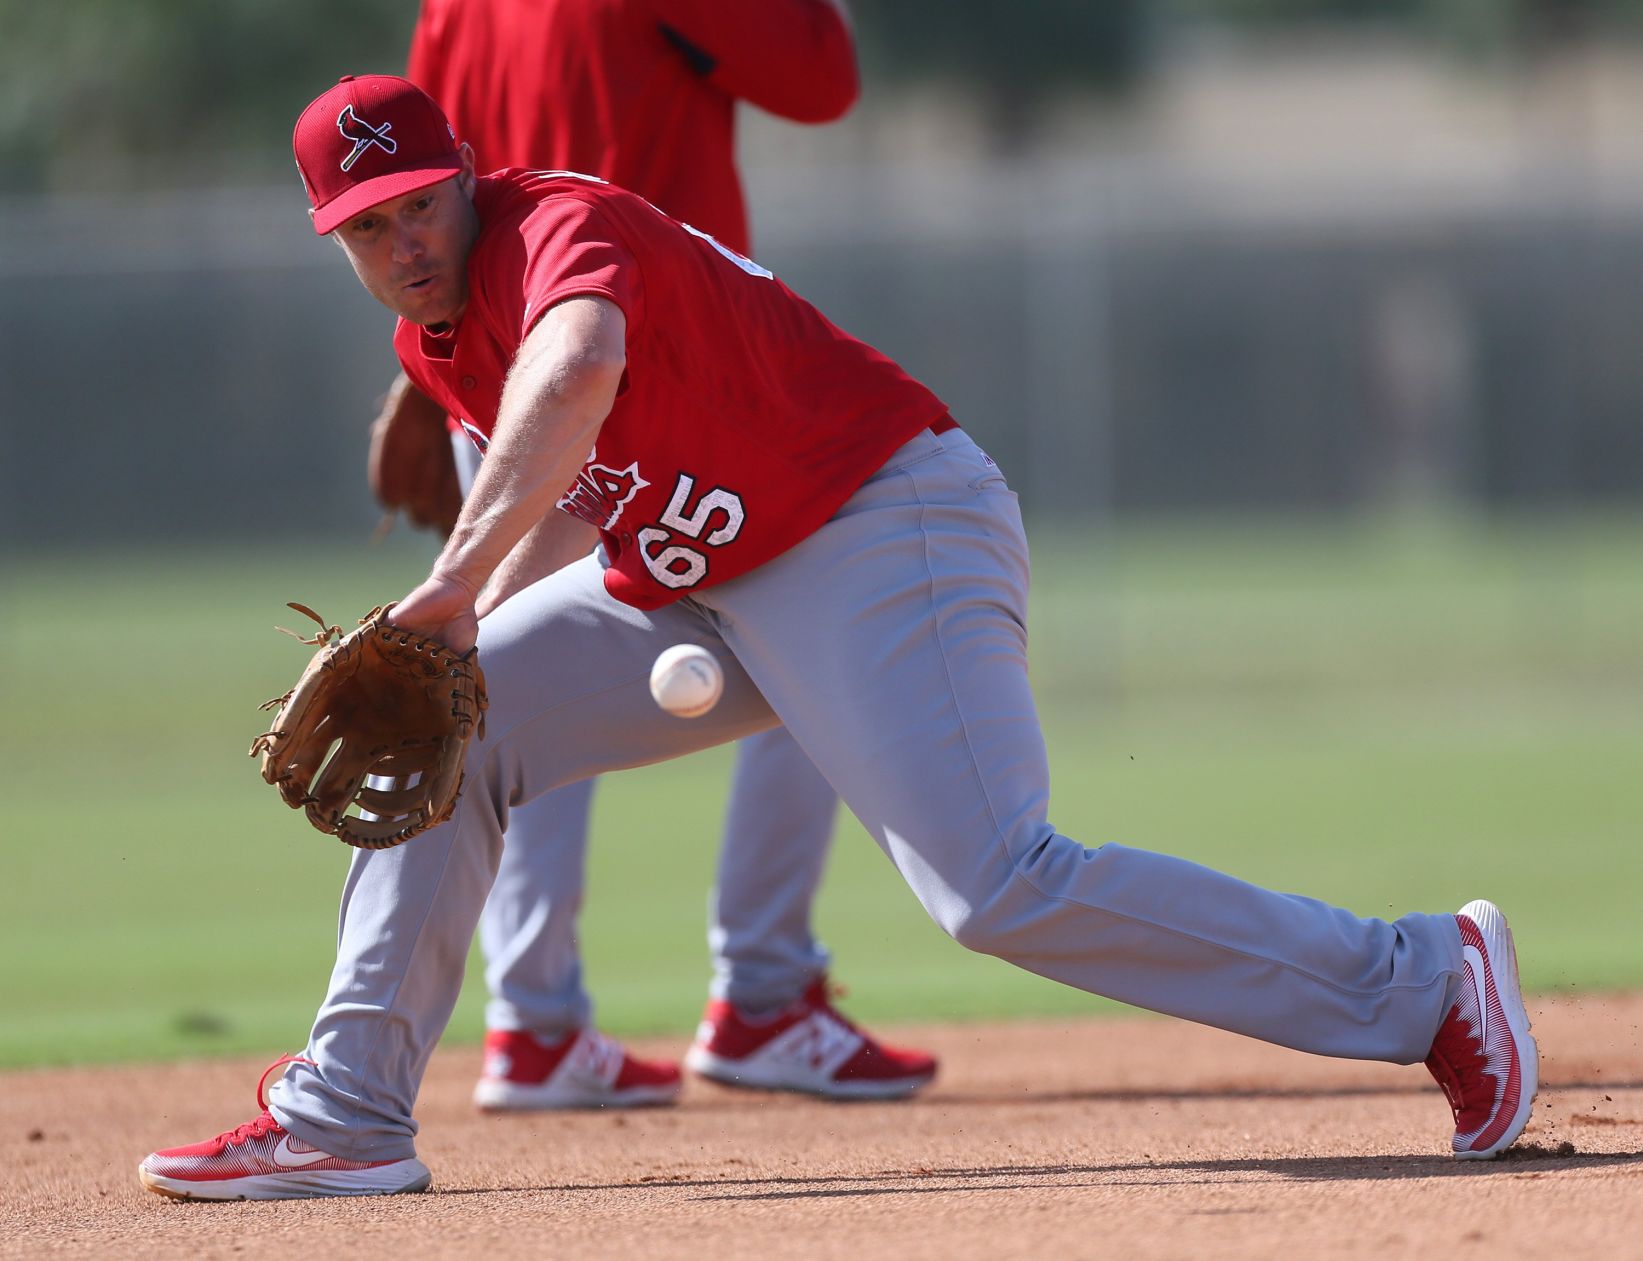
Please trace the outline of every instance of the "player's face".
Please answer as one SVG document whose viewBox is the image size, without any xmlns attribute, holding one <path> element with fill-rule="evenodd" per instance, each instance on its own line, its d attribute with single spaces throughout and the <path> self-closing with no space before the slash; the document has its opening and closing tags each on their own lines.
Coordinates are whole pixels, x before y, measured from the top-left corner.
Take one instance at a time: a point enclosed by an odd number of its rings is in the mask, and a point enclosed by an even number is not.
<svg viewBox="0 0 1643 1261">
<path fill-rule="evenodd" d="M 435 325 L 455 321 L 468 301 L 466 261 L 479 229 L 472 198 L 474 187 L 472 173 L 464 172 L 441 183 L 380 203 L 340 225 L 334 233 L 365 288 L 381 303 L 408 321 L 423 325 Z"/>
</svg>

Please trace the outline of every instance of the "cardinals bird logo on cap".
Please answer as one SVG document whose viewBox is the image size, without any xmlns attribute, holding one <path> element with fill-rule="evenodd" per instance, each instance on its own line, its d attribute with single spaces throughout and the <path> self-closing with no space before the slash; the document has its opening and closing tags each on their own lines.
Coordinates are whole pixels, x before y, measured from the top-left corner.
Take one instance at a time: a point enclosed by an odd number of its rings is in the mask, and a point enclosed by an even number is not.
<svg viewBox="0 0 1643 1261">
<path fill-rule="evenodd" d="M 337 128 L 344 138 L 353 141 L 353 148 L 340 164 L 344 172 L 348 172 L 364 151 L 372 145 L 380 147 L 386 153 L 392 156 L 397 150 L 397 144 L 390 136 L 392 123 L 385 123 L 378 127 L 357 116 L 351 104 L 345 106 L 337 118 Z"/>
</svg>

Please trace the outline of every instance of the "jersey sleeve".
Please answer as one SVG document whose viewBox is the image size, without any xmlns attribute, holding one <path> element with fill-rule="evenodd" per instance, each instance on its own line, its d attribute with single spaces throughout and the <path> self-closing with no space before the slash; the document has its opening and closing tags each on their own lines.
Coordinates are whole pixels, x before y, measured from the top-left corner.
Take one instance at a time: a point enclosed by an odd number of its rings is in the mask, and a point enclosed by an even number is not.
<svg viewBox="0 0 1643 1261">
<path fill-rule="evenodd" d="M 642 318 L 641 279 L 638 262 L 600 208 L 573 196 L 549 197 L 521 219 L 517 231 L 499 233 L 503 246 L 486 261 L 484 284 L 499 325 L 522 340 L 542 314 L 558 303 L 577 296 L 598 296 L 620 307 L 631 331 L 637 328 Z M 502 283 L 496 283 L 491 268 L 499 268 Z"/>
<path fill-rule="evenodd" d="M 649 0 L 659 26 L 696 69 L 724 91 L 779 116 L 800 122 L 821 123 L 841 117 L 854 103 L 860 90 L 853 32 L 841 0 Z"/>
</svg>

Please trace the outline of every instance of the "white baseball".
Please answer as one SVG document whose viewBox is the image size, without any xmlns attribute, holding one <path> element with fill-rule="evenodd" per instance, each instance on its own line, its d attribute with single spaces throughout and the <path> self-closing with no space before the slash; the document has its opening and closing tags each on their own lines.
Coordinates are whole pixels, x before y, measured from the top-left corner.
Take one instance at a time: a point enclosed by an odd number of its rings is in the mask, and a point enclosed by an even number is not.
<svg viewBox="0 0 1643 1261">
<path fill-rule="evenodd" d="M 722 695 L 724 683 L 723 670 L 711 653 L 696 644 L 680 644 L 669 648 L 659 655 L 653 666 L 650 677 L 650 691 L 657 704 L 666 712 L 682 718 L 694 718 L 704 715 L 714 707 Z"/>
</svg>

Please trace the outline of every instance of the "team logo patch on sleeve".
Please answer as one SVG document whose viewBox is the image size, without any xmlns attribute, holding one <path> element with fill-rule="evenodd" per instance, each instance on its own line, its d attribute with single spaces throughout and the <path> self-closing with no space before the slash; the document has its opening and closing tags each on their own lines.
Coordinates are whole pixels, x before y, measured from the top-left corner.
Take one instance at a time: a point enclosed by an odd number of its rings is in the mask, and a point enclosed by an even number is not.
<svg viewBox="0 0 1643 1261">
<path fill-rule="evenodd" d="M 390 137 L 392 123 L 385 123 L 378 127 L 357 116 L 351 104 L 345 106 L 337 118 L 337 128 L 344 138 L 353 141 L 353 149 L 340 163 L 341 171 L 349 171 L 364 151 L 373 144 L 392 156 L 397 150 L 397 142 Z"/>
</svg>

